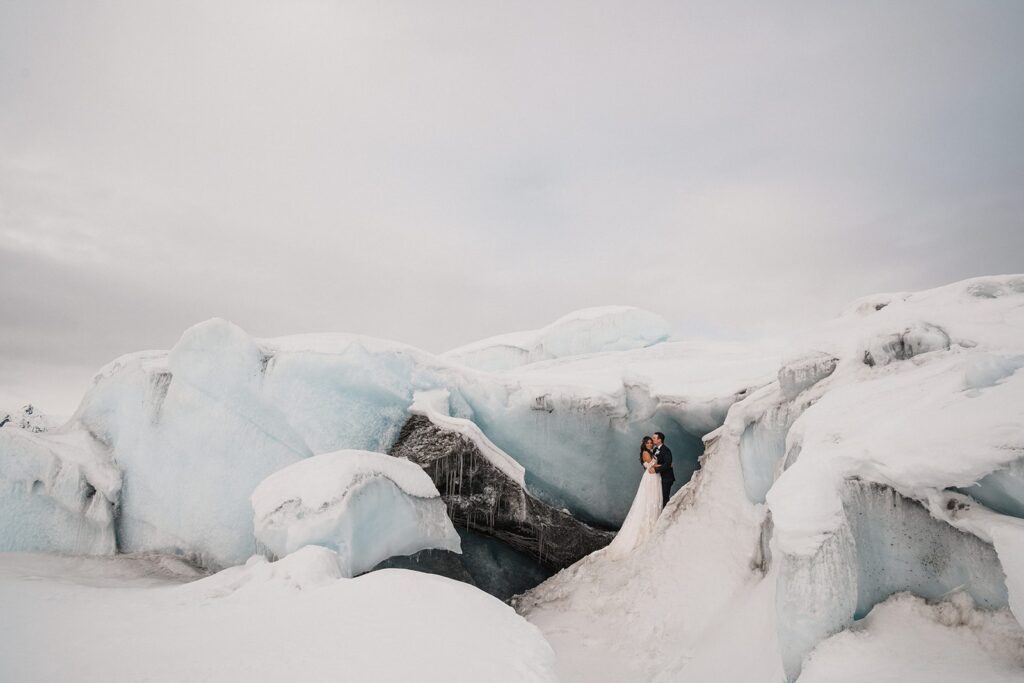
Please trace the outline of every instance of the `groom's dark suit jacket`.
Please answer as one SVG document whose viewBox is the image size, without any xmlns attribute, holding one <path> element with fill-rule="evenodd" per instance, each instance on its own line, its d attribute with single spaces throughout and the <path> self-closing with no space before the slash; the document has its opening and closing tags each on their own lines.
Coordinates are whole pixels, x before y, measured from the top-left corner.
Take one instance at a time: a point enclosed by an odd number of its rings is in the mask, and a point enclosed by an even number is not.
<svg viewBox="0 0 1024 683">
<path fill-rule="evenodd" d="M 671 449 L 666 445 L 663 444 L 656 452 L 656 456 L 658 460 L 659 467 L 658 471 L 664 482 L 666 480 L 674 482 L 675 480 L 674 471 L 672 466 L 673 462 Z"/>
</svg>

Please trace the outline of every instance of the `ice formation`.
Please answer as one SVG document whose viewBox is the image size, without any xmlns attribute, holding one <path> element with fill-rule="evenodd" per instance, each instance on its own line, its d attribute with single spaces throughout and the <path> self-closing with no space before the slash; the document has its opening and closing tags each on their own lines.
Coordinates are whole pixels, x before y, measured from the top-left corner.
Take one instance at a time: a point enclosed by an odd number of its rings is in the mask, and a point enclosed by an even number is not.
<svg viewBox="0 0 1024 683">
<path fill-rule="evenodd" d="M 3 428 L 0 434 L 0 551 L 46 551 L 73 554 L 110 554 L 116 551 L 114 528 L 114 507 L 121 485 L 121 474 L 89 439 L 78 433 L 44 438 L 42 434 L 19 428 Z"/>
<path fill-rule="evenodd" d="M 456 422 L 453 430 L 446 428 L 451 423 L 443 418 L 441 396 L 434 396 L 429 412 L 434 418 L 414 414 L 404 426 L 398 441 L 391 450 L 392 455 L 409 459 L 428 473 L 440 490 L 451 517 L 460 528 L 471 529 L 504 542 L 511 547 L 532 557 L 536 562 L 550 570 L 561 569 L 610 542 L 612 534 L 581 522 L 563 510 L 557 509 L 532 496 L 522 485 L 518 469 L 505 467 L 509 459 L 488 441 L 480 440 L 479 430 L 471 430 Z M 416 402 L 422 404 L 427 400 L 421 397 Z"/>
<path fill-rule="evenodd" d="M 251 497 L 256 538 L 275 555 L 283 557 L 308 545 L 322 546 L 336 551 L 344 576 L 350 577 L 367 571 L 385 559 L 397 555 L 408 555 L 430 548 L 461 552 L 459 538 L 446 513 L 445 505 L 429 476 L 415 463 L 377 453 L 350 450 L 317 455 L 284 468 L 270 475 L 257 486 Z"/>
<path fill-rule="evenodd" d="M 249 498 L 256 485 L 271 473 L 318 453 L 350 448 L 386 452 L 413 411 L 416 392 L 448 392 L 449 414 L 431 413 L 451 428 L 465 429 L 486 453 L 504 453 L 502 467 L 538 498 L 584 519 L 615 527 L 626 514 L 639 473 L 628 456 L 643 435 L 660 428 L 675 451 L 679 479 L 696 467 L 700 435 L 721 420 L 729 406 L 774 372 L 772 356 L 750 345 L 711 345 L 692 342 L 666 342 L 630 351 L 557 359 L 498 374 L 478 371 L 403 344 L 353 335 L 309 335 L 257 340 L 226 320 L 209 320 L 186 331 L 171 351 L 146 351 L 121 357 L 102 369 L 74 415 L 63 427 L 40 434 L 40 448 L 63 460 L 95 462 L 93 469 L 114 466 L 124 485 L 108 488 L 93 481 L 82 491 L 101 490 L 112 513 L 104 532 L 122 552 L 159 551 L 185 556 L 213 568 L 244 562 L 256 549 Z M 67 551 L 69 544 L 20 534 L 3 539 L 9 549 Z M 16 481 L 15 465 L 21 446 L 0 449 L 0 481 Z M 20 517 L 42 501 L 11 508 L 10 527 L 26 528 L 38 522 Z M 68 439 L 82 446 L 68 451 Z"/>
</svg>

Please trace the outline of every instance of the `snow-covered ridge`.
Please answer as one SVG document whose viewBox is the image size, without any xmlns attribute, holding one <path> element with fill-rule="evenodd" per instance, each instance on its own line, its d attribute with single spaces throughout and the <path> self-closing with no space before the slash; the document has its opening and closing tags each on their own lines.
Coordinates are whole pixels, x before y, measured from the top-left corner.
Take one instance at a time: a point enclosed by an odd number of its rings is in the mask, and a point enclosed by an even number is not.
<svg viewBox="0 0 1024 683">
<path fill-rule="evenodd" d="M 606 306 L 583 309 L 568 314 L 540 330 L 509 333 L 478 341 L 446 352 L 443 357 L 481 370 L 502 371 L 543 360 L 647 347 L 666 340 L 671 336 L 671 329 L 667 321 L 656 314 L 638 308 L 625 306 Z"/>
</svg>

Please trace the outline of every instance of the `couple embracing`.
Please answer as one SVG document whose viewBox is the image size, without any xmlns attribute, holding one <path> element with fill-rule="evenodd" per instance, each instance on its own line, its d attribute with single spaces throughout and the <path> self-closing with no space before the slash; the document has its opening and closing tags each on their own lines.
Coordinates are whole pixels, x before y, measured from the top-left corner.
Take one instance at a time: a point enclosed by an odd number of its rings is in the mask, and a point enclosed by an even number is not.
<svg viewBox="0 0 1024 683">
<path fill-rule="evenodd" d="M 664 442 L 664 434 L 656 431 L 653 436 L 644 436 L 640 451 L 640 463 L 646 470 L 642 478 L 636 495 L 622 527 L 606 550 L 611 557 L 621 557 L 629 554 L 645 542 L 653 530 L 663 507 L 667 504 L 675 478 L 672 466 L 672 452 Z"/>
</svg>

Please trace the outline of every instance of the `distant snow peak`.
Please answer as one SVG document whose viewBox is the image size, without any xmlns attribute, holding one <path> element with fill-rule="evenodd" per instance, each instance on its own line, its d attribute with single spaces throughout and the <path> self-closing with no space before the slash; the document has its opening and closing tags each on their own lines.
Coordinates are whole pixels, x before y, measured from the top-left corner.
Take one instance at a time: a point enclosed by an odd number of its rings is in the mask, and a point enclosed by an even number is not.
<svg viewBox="0 0 1024 683">
<path fill-rule="evenodd" d="M 33 433 L 44 433 L 54 428 L 60 424 L 58 420 L 39 411 L 33 404 L 29 403 L 17 410 L 6 412 L 0 410 L 0 428 L 21 428 Z"/>
</svg>

